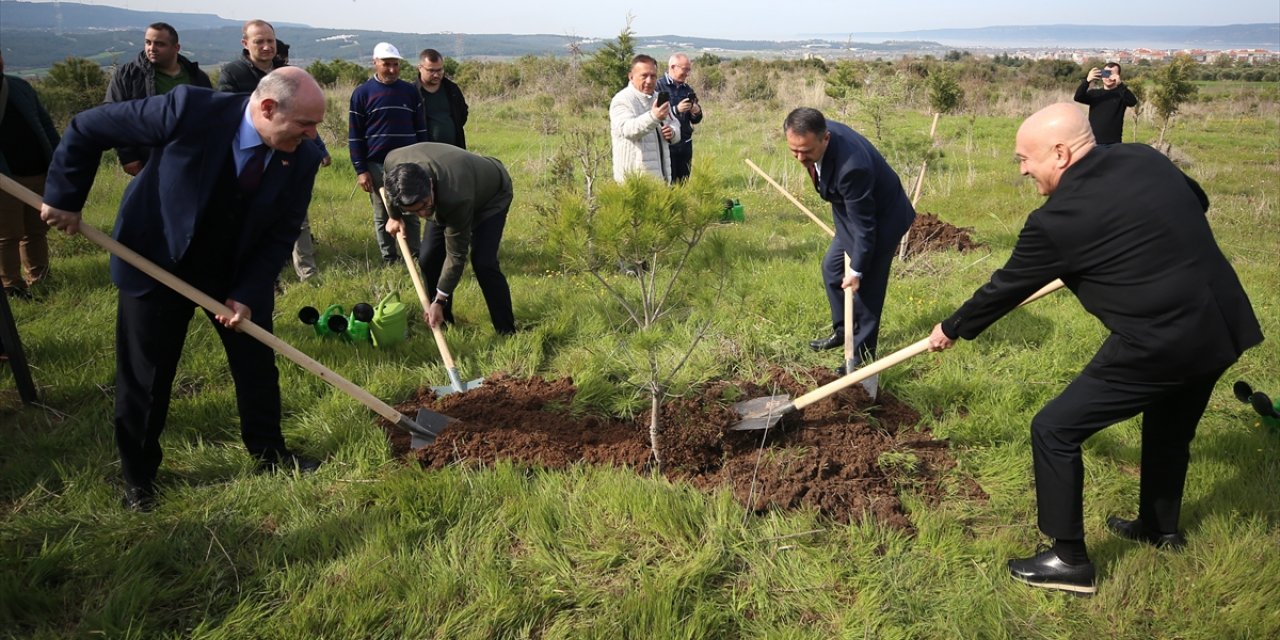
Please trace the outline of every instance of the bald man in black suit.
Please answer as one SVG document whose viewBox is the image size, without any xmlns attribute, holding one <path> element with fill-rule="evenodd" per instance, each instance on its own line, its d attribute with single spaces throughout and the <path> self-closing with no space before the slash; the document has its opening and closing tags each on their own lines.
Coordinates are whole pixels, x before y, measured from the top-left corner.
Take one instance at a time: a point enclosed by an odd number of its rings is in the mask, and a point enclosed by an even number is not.
<svg viewBox="0 0 1280 640">
<path fill-rule="evenodd" d="M 1030 215 L 1007 263 L 955 313 L 935 327 L 929 341 L 934 351 L 949 348 L 957 338 L 972 339 L 1041 287 L 1060 277 L 1084 307 L 1111 332 L 1083 372 L 1037 414 L 1031 424 L 1039 529 L 1055 541 L 1053 548 L 1030 558 L 1010 560 L 1012 577 L 1030 585 L 1093 594 L 1096 576 L 1084 545 L 1082 444 L 1093 434 L 1117 422 L 1142 414 L 1141 480 L 1137 519 L 1108 518 L 1107 527 L 1121 537 L 1175 550 L 1186 544 L 1177 527 L 1192 440 L 1217 379 L 1244 351 L 1264 339 L 1242 284 L 1216 243 L 1207 220 L 1208 198 L 1199 185 L 1151 147 L 1135 144 L 1097 147 L 1086 116 L 1075 105 L 1061 102 L 1028 117 L 1017 133 L 1016 152 L 1022 174 L 1032 177 L 1046 202 Z"/>
</svg>

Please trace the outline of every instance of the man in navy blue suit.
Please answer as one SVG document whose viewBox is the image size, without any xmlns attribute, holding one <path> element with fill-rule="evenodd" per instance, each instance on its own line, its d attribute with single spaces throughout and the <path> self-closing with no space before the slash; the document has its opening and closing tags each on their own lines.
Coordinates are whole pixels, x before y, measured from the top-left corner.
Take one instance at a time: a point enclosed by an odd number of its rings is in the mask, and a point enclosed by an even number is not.
<svg viewBox="0 0 1280 640">
<path fill-rule="evenodd" d="M 809 346 L 818 351 L 842 347 L 844 327 L 843 289 L 854 289 L 854 363 L 862 364 L 875 358 L 880 319 L 888 286 L 890 263 L 900 240 L 915 220 L 915 212 L 897 175 L 868 140 L 847 126 L 827 119 L 816 109 L 802 107 L 792 111 L 784 122 L 784 131 L 790 151 L 806 168 L 819 195 L 831 204 L 835 230 L 835 235 L 822 262 L 822 270 L 832 319 L 833 333 L 828 337 L 812 341 Z M 877 390 L 874 379 L 863 384 L 874 399 Z M 844 261 L 846 253 L 850 259 L 852 273 L 846 276 Z"/>
<path fill-rule="evenodd" d="M 325 102 L 321 89 L 305 71 L 287 66 L 268 74 L 249 97 L 184 86 L 162 96 L 106 105 L 79 114 L 71 122 L 53 158 L 45 188 L 42 219 L 70 235 L 78 231 L 82 210 L 104 150 L 127 145 L 149 149 L 150 158 L 123 195 L 113 234 L 119 242 L 225 304 L 234 312 L 231 317 L 209 315 L 225 349 L 236 388 L 243 442 L 263 471 L 288 467 L 310 472 L 320 464 L 289 451 L 280 430 L 281 404 L 278 375 L 271 349 L 237 330 L 238 323 L 251 319 L 268 331 L 272 330 L 273 284 L 291 250 L 308 206 L 321 154 L 316 145 L 300 143 L 316 137 L 316 126 L 324 118 Z M 118 258 L 112 256 L 110 270 L 118 290 L 115 430 L 125 484 L 125 507 L 148 511 L 155 503 L 154 481 L 162 456 L 158 440 L 166 420 L 172 386 L 194 304 Z"/>
</svg>

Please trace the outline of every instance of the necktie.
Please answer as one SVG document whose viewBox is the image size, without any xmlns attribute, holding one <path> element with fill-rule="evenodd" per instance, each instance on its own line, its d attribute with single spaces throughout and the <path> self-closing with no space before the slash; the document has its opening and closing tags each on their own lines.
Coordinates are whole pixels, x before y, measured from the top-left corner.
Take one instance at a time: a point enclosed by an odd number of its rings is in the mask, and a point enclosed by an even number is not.
<svg viewBox="0 0 1280 640">
<path fill-rule="evenodd" d="M 819 179 L 815 164 L 811 164 L 805 164 L 809 175 L 816 191 L 819 189 Z"/>
<path fill-rule="evenodd" d="M 241 193 L 255 193 L 260 186 L 265 168 L 265 159 L 270 149 L 263 143 L 253 148 L 253 152 L 240 173 L 238 179 Z"/>
</svg>

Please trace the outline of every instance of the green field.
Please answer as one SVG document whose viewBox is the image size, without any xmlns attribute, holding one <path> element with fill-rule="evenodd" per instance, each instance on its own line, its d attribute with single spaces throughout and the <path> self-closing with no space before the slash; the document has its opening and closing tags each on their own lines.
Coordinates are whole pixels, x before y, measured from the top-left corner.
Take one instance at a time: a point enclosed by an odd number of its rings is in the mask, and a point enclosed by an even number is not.
<svg viewBox="0 0 1280 640">
<path fill-rule="evenodd" d="M 1082 599 L 1025 587 L 1009 579 L 1004 560 L 1031 552 L 1037 543 L 1028 426 L 1032 415 L 1080 370 L 1104 336 L 1104 329 L 1063 291 L 1007 317 L 976 341 L 914 359 L 882 375 L 881 385 L 921 411 L 924 427 L 950 442 L 959 468 L 990 495 L 984 502 L 957 497 L 934 507 L 909 498 L 914 537 L 870 523 L 842 525 L 808 512 L 750 515 L 730 497 L 626 470 L 582 466 L 562 473 L 511 466 L 424 472 L 391 457 L 373 412 L 281 359 L 286 439 L 326 465 L 310 477 L 256 475 L 239 439 L 233 392 L 220 345 L 204 318 L 192 322 L 165 435 L 161 506 L 150 515 L 123 511 L 112 427 L 114 297 L 104 252 L 82 238 L 52 237 L 55 279 L 37 302 L 12 302 L 41 403 L 22 408 L 10 376 L 0 376 L 0 635 L 16 637 L 199 638 L 1280 638 L 1280 433 L 1267 432 L 1229 390 L 1238 378 L 1275 397 L 1280 386 L 1280 113 L 1275 85 L 1223 85 L 1180 114 L 1166 135 L 1213 200 L 1209 215 L 1219 243 L 1240 274 L 1268 339 L 1227 372 L 1210 402 L 1195 442 L 1183 513 L 1189 547 L 1174 554 L 1117 540 L 1103 529 L 1107 514 L 1133 515 L 1138 491 L 1139 431 L 1133 420 L 1100 433 L 1086 445 L 1085 527 L 1102 582 L 1097 596 Z M 573 132 L 597 131 L 607 152 L 607 108 L 565 108 L 550 89 L 473 100 L 468 136 L 474 151 L 501 158 L 513 174 L 517 194 L 502 252 L 522 333 L 506 340 L 495 337 L 474 278 L 463 276 L 449 338 L 464 380 L 501 371 L 519 377 L 572 377 L 583 391 L 576 409 L 634 416 L 648 405 L 625 381 L 635 372 L 608 347 L 623 330 L 620 312 L 591 278 L 563 268 L 537 205 L 546 205 Z M 758 380 L 770 366 L 799 371 L 837 364 L 838 356 L 810 352 L 805 344 L 828 328 L 817 264 L 828 242 L 818 228 L 742 163 L 750 158 L 818 213 L 830 216 L 787 151 L 779 128 L 786 111 L 805 103 L 865 131 L 871 126 L 855 104 L 834 104 L 812 73 L 782 80 L 775 97 L 753 102 L 734 92 L 742 78 L 701 97 L 708 116 L 696 133 L 696 171 L 716 171 L 746 210 L 746 224 L 717 227 L 732 260 L 719 307 L 696 310 L 715 320 L 680 385 L 720 378 Z M 896 264 L 880 342 L 881 355 L 922 338 L 1004 262 L 1026 215 L 1042 201 L 1011 159 L 1019 119 L 1071 92 L 1022 89 L 941 119 L 919 209 L 971 230 L 985 249 L 924 255 Z M 393 405 L 423 386 L 448 383 L 434 345 L 418 324 L 409 342 L 390 352 L 318 340 L 293 317 L 303 305 L 374 301 L 390 291 L 414 298 L 406 272 L 381 268 L 369 210 L 341 144 L 331 144 L 335 165 L 321 170 L 310 213 L 323 283 L 299 285 L 287 269 L 276 309 L 276 334 Z M 922 159 L 896 140 L 927 137 L 931 117 L 922 107 L 894 110 L 879 144 L 908 181 Z M 108 229 L 126 179 L 108 160 L 85 210 L 86 221 Z M 1153 141 L 1159 128 L 1146 113 L 1126 135 Z M 337 124 L 325 140 L 343 139 Z"/>
</svg>

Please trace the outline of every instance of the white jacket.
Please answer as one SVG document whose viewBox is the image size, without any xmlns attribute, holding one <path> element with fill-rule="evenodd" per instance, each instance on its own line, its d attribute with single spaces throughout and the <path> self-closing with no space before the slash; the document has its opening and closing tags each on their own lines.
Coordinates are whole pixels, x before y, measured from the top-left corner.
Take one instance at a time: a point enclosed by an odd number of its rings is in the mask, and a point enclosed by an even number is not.
<svg viewBox="0 0 1280 640">
<path fill-rule="evenodd" d="M 680 141 L 680 126 L 674 119 L 668 118 L 673 130 L 673 137 L 669 142 L 661 137 L 660 130 L 663 122 L 654 118 L 651 111 L 656 96 L 643 94 L 629 84 L 612 97 L 610 112 L 614 180 L 621 183 L 627 174 L 637 172 L 646 172 L 671 183 L 671 166 L 668 145 Z"/>
</svg>

